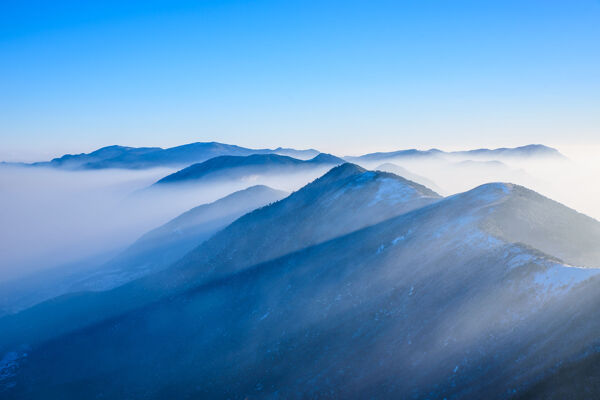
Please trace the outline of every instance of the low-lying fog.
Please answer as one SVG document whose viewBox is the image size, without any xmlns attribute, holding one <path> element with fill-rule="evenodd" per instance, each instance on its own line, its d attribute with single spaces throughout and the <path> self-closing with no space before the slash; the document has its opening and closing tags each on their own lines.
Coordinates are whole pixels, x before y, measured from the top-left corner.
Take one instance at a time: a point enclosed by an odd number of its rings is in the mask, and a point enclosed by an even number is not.
<svg viewBox="0 0 600 400">
<path fill-rule="evenodd" d="M 314 173 L 297 174 L 293 176 L 255 176 L 238 182 L 203 184 L 190 189 L 172 187 L 156 193 L 138 192 L 157 180 L 173 172 L 173 169 L 67 171 L 47 168 L 5 167 L 0 167 L 0 282 L 24 276 L 33 271 L 85 260 L 106 258 L 125 248 L 141 235 L 193 207 L 216 200 L 230 193 L 257 184 L 264 184 L 276 189 L 291 191 L 295 190 L 317 177 Z M 596 158 L 600 147 L 560 149 L 570 159 L 563 161 L 529 161 L 514 159 L 488 163 L 482 161 L 452 160 L 429 161 L 417 160 L 387 160 L 434 182 L 443 196 L 467 190 L 485 182 L 502 181 L 524 185 L 568 206 L 600 220 L 600 163 Z M 372 169 L 384 162 L 364 166 Z"/>
<path fill-rule="evenodd" d="M 515 158 L 495 160 L 471 160 L 456 158 L 438 160 L 404 159 L 385 161 L 402 167 L 413 173 L 429 179 L 435 183 L 440 193 L 445 196 L 465 191 L 484 183 L 499 181 L 523 185 L 589 216 L 600 219 L 600 161 L 597 157 L 600 153 L 600 146 L 574 146 L 557 149 L 568 158 L 564 160 L 550 159 L 521 159 Z M 366 168 L 376 168 L 382 162 L 362 165 Z"/>
<path fill-rule="evenodd" d="M 235 191 L 258 184 L 265 184 L 277 189 L 289 191 L 297 189 L 316 177 L 311 175 L 296 175 L 292 177 L 251 177 L 243 181 L 220 184 L 206 184 L 192 188 L 171 188 L 159 192 L 138 191 L 147 187 L 159 179 L 175 171 L 171 169 L 66 171 L 49 168 L 6 167 L 0 167 L 0 264 L 0 282 L 22 277 L 34 271 L 76 262 L 88 263 L 92 260 L 106 260 L 130 244 L 144 233 L 168 221 L 181 213 L 199 205 L 214 201 Z"/>
</svg>

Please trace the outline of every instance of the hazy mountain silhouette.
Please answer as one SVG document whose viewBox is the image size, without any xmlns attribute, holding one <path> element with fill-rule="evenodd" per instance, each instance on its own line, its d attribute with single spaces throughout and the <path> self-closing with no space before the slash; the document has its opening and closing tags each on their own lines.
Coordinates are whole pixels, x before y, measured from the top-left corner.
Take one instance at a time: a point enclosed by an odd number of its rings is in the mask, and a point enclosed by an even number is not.
<svg viewBox="0 0 600 400">
<path fill-rule="evenodd" d="M 214 142 L 198 142 L 165 149 L 157 147 L 129 147 L 116 145 L 104 147 L 93 152 L 73 155 L 68 154 L 47 162 L 41 162 L 30 164 L 36 166 L 47 166 L 71 169 L 93 169 L 116 168 L 134 169 L 169 166 L 183 166 L 205 161 L 214 157 L 226 155 L 245 156 L 253 154 L 279 154 L 304 159 L 312 158 L 320 153 L 314 149 L 300 150 L 287 148 L 265 149 L 251 149 L 238 146 Z"/>
<path fill-rule="evenodd" d="M 283 174 L 319 169 L 328 169 L 336 165 L 342 164 L 346 161 L 331 155 L 322 153 L 311 159 L 307 160 L 300 160 L 295 158 L 273 154 L 256 154 L 248 156 L 223 156 L 212 158 L 204 162 L 195 164 L 160 179 L 154 186 L 158 187 L 170 184 L 178 184 L 194 182 L 202 180 L 233 179 L 240 179 L 254 175 Z"/>
<path fill-rule="evenodd" d="M 63 294 L 88 290 L 106 290 L 120 285 L 132 280 L 167 267 L 215 233 L 246 213 L 255 209 L 284 198 L 288 193 L 259 185 L 235 192 L 214 202 L 193 208 L 163 225 L 145 234 L 125 250 L 108 261 L 95 264 L 92 260 L 84 260 L 69 266 L 43 271 L 19 280 L 0 284 L 0 309 L 4 310 L 3 314 L 15 312 L 40 302 Z"/>
<path fill-rule="evenodd" d="M 359 156 L 352 156 L 344 157 L 344 159 L 351 162 L 362 163 L 385 162 L 396 159 L 414 159 L 459 158 L 482 159 L 492 160 L 513 159 L 549 158 L 558 159 L 566 159 L 559 151 L 550 147 L 539 144 L 533 144 L 514 148 L 480 149 L 463 151 L 445 152 L 437 149 L 423 150 L 412 149 L 389 152 L 383 152 L 371 153 Z"/>
<path fill-rule="evenodd" d="M 120 285 L 141 276 L 163 269 L 179 259 L 188 252 L 241 216 L 251 211 L 282 199 L 287 196 L 287 192 L 273 189 L 263 185 L 257 185 L 233 193 L 214 202 L 196 207 L 186 212 L 163 225 L 145 234 L 121 254 L 104 266 L 100 276 L 93 276 L 79 283 L 80 289 L 93 290 L 106 290 Z"/>
<path fill-rule="evenodd" d="M 276 154 L 306 160 L 316 156 L 320 153 L 315 149 L 299 150 L 290 148 L 262 149 L 250 149 L 239 146 L 214 142 L 197 142 L 165 149 L 158 147 L 131 147 L 115 145 L 103 147 L 90 153 L 72 154 L 67 154 L 49 161 L 38 162 L 29 164 L 21 163 L 2 163 L 7 165 L 26 166 L 46 166 L 70 169 L 98 169 L 113 168 L 136 169 L 158 167 L 180 167 L 202 162 L 218 156 L 246 156 L 254 154 Z M 359 156 L 351 156 L 343 157 L 347 161 L 361 163 L 377 162 L 381 163 L 396 159 L 423 159 L 441 157 L 452 157 L 489 160 L 542 158 L 565 159 L 563 155 L 555 149 L 541 144 L 533 144 L 514 148 L 480 149 L 462 151 L 446 152 L 437 149 L 423 150 L 409 149 L 390 152 L 383 152 L 371 153 Z"/>
</svg>

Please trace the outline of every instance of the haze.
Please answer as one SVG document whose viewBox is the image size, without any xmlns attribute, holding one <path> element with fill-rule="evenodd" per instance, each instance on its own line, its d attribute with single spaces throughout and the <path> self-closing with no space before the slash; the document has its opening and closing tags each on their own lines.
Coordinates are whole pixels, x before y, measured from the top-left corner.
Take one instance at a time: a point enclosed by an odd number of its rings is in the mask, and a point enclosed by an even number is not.
<svg viewBox="0 0 600 400">
<path fill-rule="evenodd" d="M 276 189 L 291 191 L 296 190 L 317 177 L 317 173 L 278 176 L 274 175 L 250 177 L 244 180 L 215 182 L 190 188 L 172 188 L 165 192 L 142 196 L 137 193 L 176 169 L 67 171 L 49 168 L 36 168 L 2 167 L 0 171 L 0 185 L 3 195 L 0 199 L 0 248 L 3 255 L 0 265 L 0 280 L 7 280 L 25 276 L 29 273 L 72 263 L 81 263 L 92 258 L 104 260 L 119 252 L 144 233 L 164 223 L 190 208 L 213 201 L 235 191 L 257 184 L 265 184 Z M 459 167 L 445 162 L 410 160 L 389 160 L 394 163 L 429 179 L 441 195 L 452 195 L 491 181 L 516 183 L 533 189 L 578 211 L 600 219 L 600 183 L 596 177 L 600 175 L 600 164 L 595 156 L 597 148 L 573 146 L 564 150 L 569 160 L 518 160 L 503 161 L 503 165 Z M 376 168 L 379 162 L 362 164 L 367 168 Z"/>
</svg>

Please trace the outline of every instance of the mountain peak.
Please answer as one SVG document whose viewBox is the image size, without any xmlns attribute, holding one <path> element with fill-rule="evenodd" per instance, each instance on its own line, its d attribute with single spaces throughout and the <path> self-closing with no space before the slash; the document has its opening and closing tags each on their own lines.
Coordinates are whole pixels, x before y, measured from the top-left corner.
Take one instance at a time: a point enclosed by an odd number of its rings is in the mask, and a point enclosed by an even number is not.
<svg viewBox="0 0 600 400">
<path fill-rule="evenodd" d="M 340 158 L 327 153 L 321 153 L 309 160 L 308 159 L 309 162 L 318 163 L 338 164 L 342 164 L 346 162 L 344 160 Z"/>
<path fill-rule="evenodd" d="M 469 191 L 451 196 L 438 203 L 441 208 L 446 204 L 452 204 L 452 209 L 465 215 L 465 210 L 469 210 L 471 216 L 477 215 L 481 222 L 481 227 L 492 236 L 510 243 L 521 243 L 532 247 L 546 254 L 550 254 L 569 264 L 584 267 L 599 267 L 600 251 L 600 224 L 592 218 L 580 213 L 525 187 L 510 183 L 495 182 L 481 185 Z M 446 213 L 450 213 L 450 208 L 446 208 Z"/>
<path fill-rule="evenodd" d="M 219 266 L 218 271 L 211 267 L 210 271 L 199 272 L 200 280 L 240 270 L 252 265 L 290 253 L 303 247 L 326 241 L 338 236 L 369 226 L 440 200 L 440 196 L 421 185 L 390 173 L 375 171 L 368 171 L 349 162 L 333 168 L 324 175 L 279 202 L 247 214 L 213 237 L 182 260 L 180 266 L 194 271 L 199 266 Z M 233 243 L 237 243 L 238 250 L 243 247 L 251 250 L 252 257 L 245 256 L 242 260 L 237 256 L 246 253 L 241 251 L 232 253 Z M 261 235 L 255 235 L 250 239 L 249 232 L 261 232 Z M 274 220 L 279 228 L 273 231 Z"/>
<path fill-rule="evenodd" d="M 359 174 L 366 172 L 367 170 L 355 164 L 351 163 L 344 163 L 333 168 L 321 177 L 320 176 L 319 180 L 335 180 L 347 177 L 348 176 Z"/>
</svg>

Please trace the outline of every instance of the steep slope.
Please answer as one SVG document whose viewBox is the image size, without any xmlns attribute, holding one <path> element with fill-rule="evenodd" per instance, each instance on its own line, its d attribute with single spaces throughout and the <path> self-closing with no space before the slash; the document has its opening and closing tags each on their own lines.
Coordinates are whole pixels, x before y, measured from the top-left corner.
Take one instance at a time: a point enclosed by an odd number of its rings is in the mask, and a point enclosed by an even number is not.
<svg viewBox="0 0 600 400">
<path fill-rule="evenodd" d="M 321 154 L 309 160 L 305 161 L 286 156 L 271 154 L 256 154 L 248 156 L 224 156 L 216 157 L 202 163 L 195 164 L 167 176 L 156 182 L 154 186 L 158 187 L 168 184 L 178 184 L 194 182 L 201 180 L 220 179 L 238 179 L 259 174 L 282 174 L 317 168 L 327 169 L 345 162 L 341 159 L 327 154 Z"/>
<path fill-rule="evenodd" d="M 569 264 L 584 267 L 600 268 L 600 224 L 594 219 L 570 209 L 561 204 L 522 187 L 515 185 L 506 185 L 512 194 L 494 208 L 494 217 L 484 219 L 485 229 L 496 237 L 510 241 L 524 243 L 539 250 L 558 258 Z"/>
<path fill-rule="evenodd" d="M 158 147 L 144 148 L 138 148 L 122 146 L 108 146 L 89 153 L 73 155 L 68 154 L 47 162 L 41 162 L 30 164 L 36 166 L 47 166 L 70 169 L 93 169 L 116 168 L 134 169 L 170 166 L 182 166 L 205 161 L 214 157 L 227 155 L 234 156 L 245 156 L 253 154 L 278 154 L 305 159 L 317 156 L 319 152 L 312 149 L 307 150 L 285 149 L 280 147 L 276 149 L 251 149 L 238 146 L 214 142 L 198 142 L 185 145 L 164 149 Z"/>
<path fill-rule="evenodd" d="M 4 333 L 0 340 L 0 348 L 24 342 L 31 343 L 75 329 L 135 307 L 145 305 L 171 293 L 192 286 L 205 279 L 214 278 L 226 272 L 242 268 L 280 256 L 364 227 L 439 200 L 439 195 L 420 185 L 389 173 L 367 171 L 355 165 L 343 164 L 283 200 L 245 215 L 221 231 L 214 240 L 207 241 L 171 268 L 125 285 L 108 292 L 96 293 L 86 293 L 61 297 L 34 307 L 18 314 L 0 319 L 0 330 Z"/>
<path fill-rule="evenodd" d="M 266 261 L 382 221 L 439 200 L 441 196 L 426 187 L 392 174 L 378 171 L 367 171 L 352 164 L 345 164 L 333 169 L 328 173 L 282 201 L 267 208 L 258 210 L 241 218 L 181 260 L 177 266 L 181 271 L 188 270 L 196 272 L 196 265 L 203 265 L 206 272 L 221 274 Z"/>
<path fill-rule="evenodd" d="M 254 186 L 234 193 L 214 202 L 196 207 L 144 235 L 123 252 L 104 261 L 87 260 L 77 263 L 65 270 L 42 273 L 16 281 L 0 285 L 0 307 L 6 314 L 13 313 L 60 295 L 87 290 L 106 290 L 143 276 L 160 270 L 170 265 L 213 234 L 248 212 L 284 198 L 288 193 L 263 186 Z"/>
<path fill-rule="evenodd" d="M 230 274 L 139 309 L 27 350 L 16 350 L 6 355 L 5 398 L 133 397 L 282 398 L 330 397 L 339 398 L 506 398 L 523 392 L 559 362 L 587 351 L 599 337 L 600 322 L 585 313 L 594 308 L 584 302 L 598 300 L 600 270 L 570 267 L 518 241 L 503 226 L 520 223 L 522 216 L 507 211 L 542 205 L 544 211 L 563 218 L 578 218 L 576 213 L 527 189 L 507 184 L 491 184 L 445 199 L 351 233 Z M 550 225 L 546 234 L 550 241 L 568 239 Z M 248 237 L 262 236 L 265 231 L 248 229 Z M 531 220 L 526 225 L 544 227 L 544 221 Z M 588 235 L 597 235 L 594 223 Z M 500 232 L 504 239 L 491 235 Z M 570 246 L 585 246 L 574 241 Z"/>
<path fill-rule="evenodd" d="M 569 399 L 578 400 L 595 399 L 600 398 L 600 360 L 600 353 L 592 350 L 581 356 L 558 365 L 529 388 L 516 396 L 515 399 L 544 399 L 555 400 Z M 597 306 L 598 302 L 596 293 L 589 293 L 595 301 L 594 305 Z M 596 310 L 586 310 L 592 313 Z"/>
</svg>

